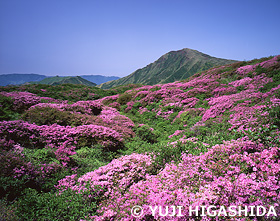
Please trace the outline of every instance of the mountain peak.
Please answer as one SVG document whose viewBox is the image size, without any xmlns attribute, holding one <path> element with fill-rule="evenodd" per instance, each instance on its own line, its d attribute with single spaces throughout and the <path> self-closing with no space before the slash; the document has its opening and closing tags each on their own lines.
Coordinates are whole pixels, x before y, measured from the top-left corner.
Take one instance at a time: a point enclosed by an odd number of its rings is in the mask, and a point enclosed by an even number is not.
<svg viewBox="0 0 280 221">
<path fill-rule="evenodd" d="M 117 80 L 111 81 L 100 85 L 101 88 L 106 89 L 117 86 L 121 85 L 130 84 L 143 84 L 152 85 L 160 83 L 167 83 L 185 79 L 191 76 L 196 73 L 209 69 L 215 66 L 224 65 L 233 63 L 238 61 L 216 58 L 211 56 L 192 49 L 186 48 L 176 51 L 171 51 L 163 55 L 159 59 L 143 68 L 137 70 L 131 74 L 125 77 L 121 78 Z"/>
</svg>

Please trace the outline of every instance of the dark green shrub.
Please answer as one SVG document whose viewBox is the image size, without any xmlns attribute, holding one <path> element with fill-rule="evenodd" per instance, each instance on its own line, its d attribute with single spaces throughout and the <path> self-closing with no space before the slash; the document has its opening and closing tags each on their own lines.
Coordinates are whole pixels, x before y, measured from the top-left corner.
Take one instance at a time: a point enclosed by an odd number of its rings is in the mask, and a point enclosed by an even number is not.
<svg viewBox="0 0 280 221">
<path fill-rule="evenodd" d="M 264 87 L 260 89 L 261 93 L 262 91 L 263 93 L 268 91 L 272 89 L 273 88 L 277 87 L 280 83 L 280 64 L 278 64 L 272 67 L 269 67 L 266 72 L 267 72 L 267 77 L 269 77 L 273 79 L 273 82 L 269 82 L 268 84 L 264 85 Z"/>
<path fill-rule="evenodd" d="M 202 117 L 200 115 L 199 117 L 200 111 L 195 109 L 191 109 L 190 111 L 183 112 L 180 116 L 180 117 L 175 120 L 176 123 L 183 124 L 193 125 L 194 124 L 200 120 L 201 120 Z"/>
<path fill-rule="evenodd" d="M 121 94 L 117 100 L 117 102 L 121 104 L 122 105 L 124 105 L 132 99 L 132 95 L 127 93 L 123 93 L 125 94 Z"/>
<path fill-rule="evenodd" d="M 14 213 L 16 213 L 16 209 L 17 209 L 14 204 L 9 204 L 6 200 L 2 199 L 0 201 L 0 220 L 7 221 L 16 221 L 20 220 L 18 216 Z"/>
<path fill-rule="evenodd" d="M 12 98 L 0 95 L 0 121 L 7 120 L 14 120 L 20 115 L 14 111 L 13 110 L 13 103 Z"/>
<path fill-rule="evenodd" d="M 152 92 L 157 91 L 161 89 L 161 87 L 157 86 L 154 87 L 149 90 Z"/>
<path fill-rule="evenodd" d="M 142 126 L 135 129 L 135 134 L 141 138 L 141 139 L 150 143 L 154 143 L 158 142 L 159 135 L 158 132 L 152 130 L 149 126 L 145 125 Z"/>
<path fill-rule="evenodd" d="M 100 145 L 95 145 L 93 148 L 83 147 L 80 149 L 76 150 L 76 154 L 75 154 L 70 157 L 78 166 L 79 164 L 78 173 L 80 174 L 84 174 L 88 172 L 92 171 L 108 163 L 112 160 L 113 160 L 116 154 L 117 153 L 112 152 L 108 152 L 104 151 L 104 148 Z"/>
<path fill-rule="evenodd" d="M 35 108 L 27 110 L 22 116 L 22 119 L 31 123 L 34 123 L 38 125 L 50 125 L 56 123 L 63 126 L 67 126 L 73 119 L 73 117 L 71 113 L 67 111 L 60 111 L 54 108 L 48 107 L 38 107 L 40 108 Z"/>
<path fill-rule="evenodd" d="M 279 129 L 280 129 L 280 106 L 275 106 L 273 107 L 268 109 L 269 116 L 270 122 L 274 125 Z"/>
<path fill-rule="evenodd" d="M 97 207 L 96 203 L 94 198 L 90 200 L 82 194 L 77 194 L 71 190 L 67 190 L 61 193 L 43 193 L 39 194 L 36 190 L 32 189 L 26 189 L 23 193 L 21 198 L 19 199 L 16 214 L 23 220 L 72 220 L 74 221 L 82 219 L 89 215 L 94 215 Z"/>
<path fill-rule="evenodd" d="M 241 86 L 237 86 L 236 88 L 237 92 L 240 92 L 244 90 L 244 86 L 243 85 Z"/>
<path fill-rule="evenodd" d="M 244 131 L 245 135 L 249 137 L 250 140 L 252 140 L 257 143 L 260 143 L 266 146 L 277 145 L 279 145 L 280 144 L 279 137 L 275 132 L 278 127 L 276 125 L 272 125 L 268 127 L 261 126 L 256 130 L 253 131 L 251 130 Z"/>
<path fill-rule="evenodd" d="M 195 155 L 199 155 L 199 154 L 207 151 L 207 146 L 205 146 L 200 143 L 194 143 L 190 141 L 184 144 L 180 142 L 179 142 L 172 144 L 163 144 L 155 146 L 153 150 L 156 156 L 154 163 L 154 168 L 158 169 L 157 170 L 156 174 L 160 169 L 164 168 L 165 164 L 172 162 L 176 163 L 180 162 L 182 154 L 183 153 L 187 153 L 185 152 Z"/>
<path fill-rule="evenodd" d="M 94 122 L 96 117 L 82 114 L 76 114 L 70 111 L 61 111 L 54 108 L 48 107 L 39 107 L 31 109 L 30 109 L 25 112 L 22 116 L 22 119 L 31 123 L 34 123 L 38 125 L 45 125 L 58 124 L 62 126 L 66 126 L 68 125 L 72 126 L 76 126 L 93 123 Z"/>
<path fill-rule="evenodd" d="M 258 122 L 262 122 L 262 123 L 254 127 L 247 130 L 245 130 L 241 132 L 237 132 L 241 138 L 242 137 L 247 136 L 249 139 L 257 143 L 263 144 L 265 147 L 276 145 L 280 145 L 279 135 L 280 123 L 280 106 L 276 105 L 277 106 L 272 106 L 268 102 L 266 109 L 268 113 L 268 117 L 264 118 L 263 116 L 259 116 Z M 235 129 L 234 132 L 236 132 Z"/>
<path fill-rule="evenodd" d="M 204 99 L 212 97 L 212 93 L 210 92 L 206 92 L 204 93 L 200 93 L 195 95 L 194 97 L 195 97 L 201 100 L 205 100 Z"/>
</svg>

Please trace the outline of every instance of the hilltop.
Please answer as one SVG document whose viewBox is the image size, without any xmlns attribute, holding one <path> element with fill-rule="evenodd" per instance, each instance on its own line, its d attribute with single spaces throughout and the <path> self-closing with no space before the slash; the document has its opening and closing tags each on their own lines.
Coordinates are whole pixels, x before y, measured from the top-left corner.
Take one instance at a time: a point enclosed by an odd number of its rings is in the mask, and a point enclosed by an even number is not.
<svg viewBox="0 0 280 221">
<path fill-rule="evenodd" d="M 98 85 L 106 82 L 119 79 L 120 77 L 115 76 L 111 76 L 95 75 L 80 75 L 80 77 L 81 77 Z"/>
<path fill-rule="evenodd" d="M 236 62 L 237 61 L 212 57 L 208 55 L 192 49 L 187 48 L 177 51 L 172 51 L 160 57 L 159 59 L 143 68 L 137 70 L 131 74 L 125 77 L 121 78 L 117 80 L 107 82 L 100 85 L 101 88 L 106 89 L 120 85 L 130 84 L 132 83 L 136 84 L 153 85 L 161 83 L 168 83 L 176 81 L 185 79 L 189 77 L 198 72 L 200 72 L 216 66 L 228 64 Z"/>
<path fill-rule="evenodd" d="M 52 77 L 46 78 L 40 81 L 34 83 L 39 84 L 55 85 L 66 84 L 78 84 L 88 86 L 96 86 L 96 84 L 89 81 L 79 76 L 74 77 L 68 76 L 70 77 L 64 77 L 54 76 L 56 77 Z"/>
</svg>

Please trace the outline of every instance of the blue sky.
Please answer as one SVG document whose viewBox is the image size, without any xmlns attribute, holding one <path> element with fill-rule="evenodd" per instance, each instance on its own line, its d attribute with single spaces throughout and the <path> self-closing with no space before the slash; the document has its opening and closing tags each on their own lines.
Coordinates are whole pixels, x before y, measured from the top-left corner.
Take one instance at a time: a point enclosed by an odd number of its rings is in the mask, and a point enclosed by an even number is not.
<svg viewBox="0 0 280 221">
<path fill-rule="evenodd" d="M 216 57 L 240 60 L 246 60 L 280 54 L 280 0 L 274 0 L 145 0 L 0 0 L 0 74 L 15 73 L 33 73 L 49 75 L 73 75 L 100 74 L 110 76 L 125 76 L 153 62 L 167 52 L 187 48 L 191 48 Z"/>
</svg>

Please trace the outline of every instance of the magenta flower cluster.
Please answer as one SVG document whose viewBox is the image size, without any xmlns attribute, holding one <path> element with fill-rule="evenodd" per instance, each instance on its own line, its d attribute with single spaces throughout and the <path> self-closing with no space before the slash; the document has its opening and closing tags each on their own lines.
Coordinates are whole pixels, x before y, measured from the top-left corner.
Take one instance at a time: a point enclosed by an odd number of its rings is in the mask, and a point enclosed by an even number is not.
<svg viewBox="0 0 280 221">
<path fill-rule="evenodd" d="M 0 122 L 0 126 L 1 144 L 5 147 L 9 149 L 15 144 L 20 143 L 23 147 L 34 148 L 39 148 L 43 147 L 47 145 L 52 146 L 65 144 L 78 145 L 82 144 L 90 146 L 100 142 L 106 146 L 119 146 L 123 139 L 122 135 L 115 131 L 107 127 L 95 125 L 84 125 L 76 127 L 66 126 L 62 126 L 55 124 L 49 126 L 45 125 L 40 126 L 19 120 L 17 121 L 4 121 Z"/>
<path fill-rule="evenodd" d="M 130 210 L 133 206 L 138 205 L 142 206 L 144 213 L 142 220 L 148 219 L 152 214 L 148 206 L 183 206 L 187 208 L 190 206 L 215 206 L 218 208 L 222 205 L 227 207 L 232 206 L 256 206 L 260 205 L 265 207 L 274 206 L 278 216 L 280 215 L 280 197 L 279 193 L 280 189 L 280 185 L 279 176 L 280 172 L 279 147 L 264 148 L 262 145 L 258 145 L 248 140 L 235 140 L 223 142 L 225 144 L 213 146 L 207 153 L 196 156 L 189 154 L 182 154 L 182 161 L 178 165 L 170 163 L 157 175 L 150 175 L 149 170 L 151 163 L 151 158 L 146 155 L 134 155 L 126 156 L 117 160 L 113 161 L 108 165 L 85 175 L 79 178 L 77 182 L 71 181 L 67 178 L 60 181 L 58 188 L 62 190 L 66 188 L 70 188 L 81 194 L 89 185 L 94 194 L 102 194 L 103 199 L 98 212 L 101 215 L 90 217 L 95 220 L 133 220 Z M 189 217 L 188 211 L 184 211 L 181 217 L 172 217 L 172 220 L 195 220 L 195 215 Z M 160 217 L 158 214 L 154 219 L 161 220 L 170 220 L 170 217 Z M 204 220 L 212 220 L 212 217 L 204 217 Z M 243 220 L 246 216 L 242 216 L 238 219 Z M 131 159 L 126 162 L 125 159 Z"/>
<path fill-rule="evenodd" d="M 40 103 L 32 106 L 30 109 L 39 108 L 48 107 L 56 109 L 60 111 L 72 111 L 76 113 L 92 115 L 95 115 L 95 111 L 97 113 L 96 115 L 100 113 L 102 109 L 101 104 L 94 101 L 79 101 L 77 102 L 72 104 L 64 103 Z"/>
<path fill-rule="evenodd" d="M 13 108 L 18 111 L 22 111 L 26 110 L 30 107 L 43 101 L 48 102 L 60 102 L 57 100 L 52 98 L 46 97 L 40 97 L 36 95 L 29 92 L 15 92 L 17 91 L 10 92 L 6 92 L 2 91 L 0 94 L 1 95 L 12 98 L 14 104 Z"/>
<path fill-rule="evenodd" d="M 28 110 L 44 108 L 46 107 L 53 108 L 59 111 L 68 111 L 76 115 L 76 117 L 81 119 L 83 124 L 87 125 L 92 124 L 100 126 L 107 127 L 118 132 L 124 137 L 130 137 L 134 135 L 132 128 L 134 127 L 134 123 L 129 118 L 125 116 L 120 114 L 116 109 L 111 107 L 105 106 L 99 102 L 93 101 L 79 101 L 73 104 L 63 103 L 40 103 L 33 106 Z M 42 112 L 42 116 L 45 114 Z"/>
</svg>

